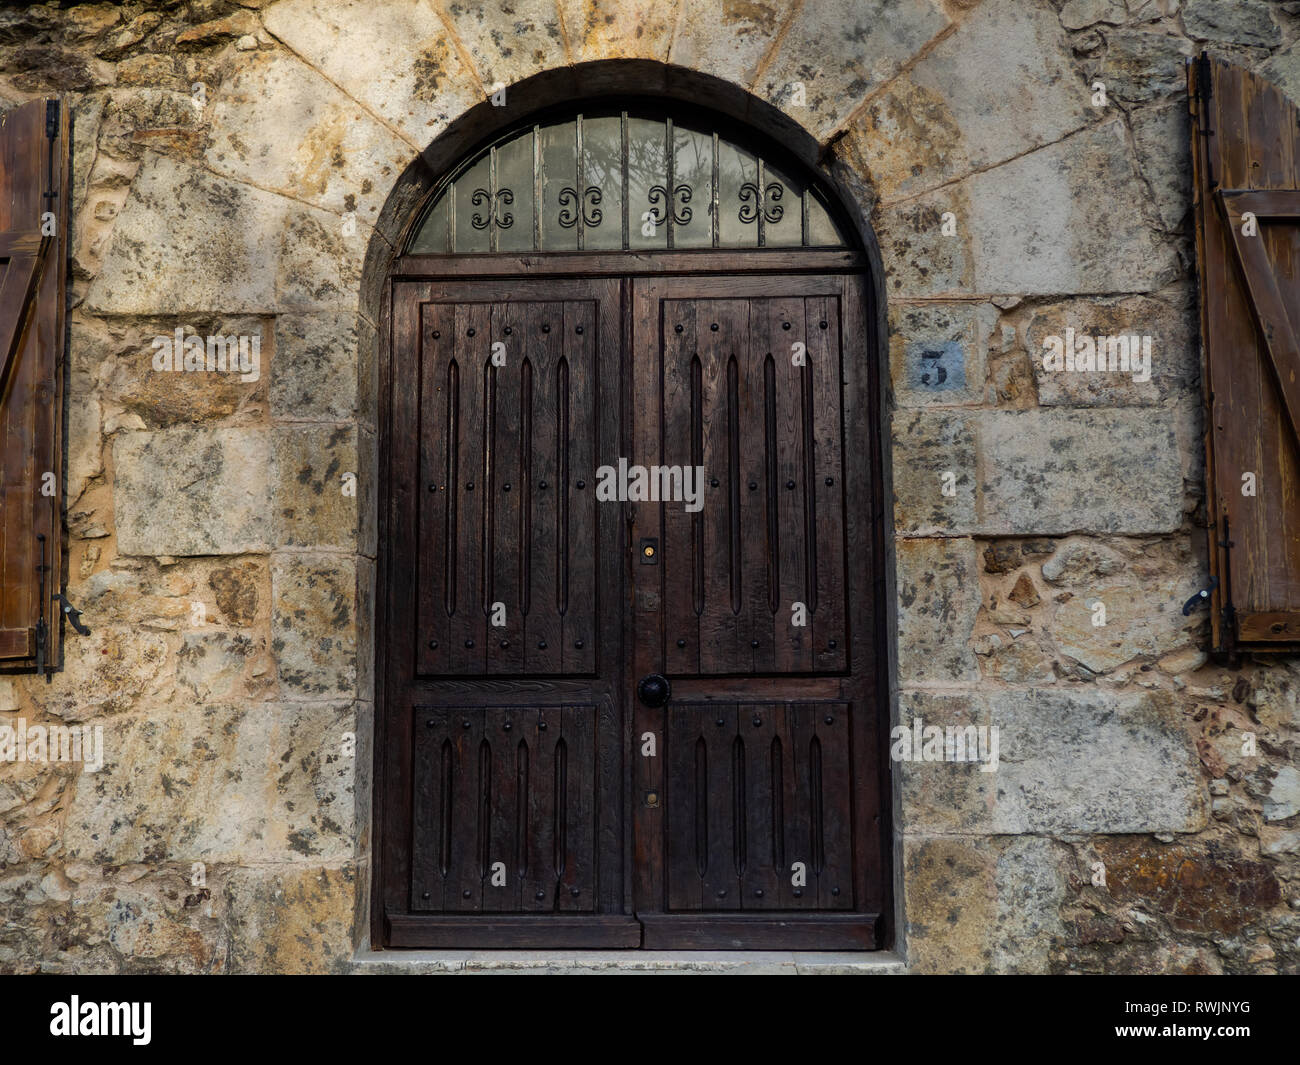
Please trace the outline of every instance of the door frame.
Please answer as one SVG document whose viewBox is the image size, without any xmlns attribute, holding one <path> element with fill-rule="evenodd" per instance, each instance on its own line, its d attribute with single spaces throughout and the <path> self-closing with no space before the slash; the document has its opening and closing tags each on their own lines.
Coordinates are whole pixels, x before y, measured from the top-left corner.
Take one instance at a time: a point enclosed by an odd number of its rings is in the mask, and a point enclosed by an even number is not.
<svg viewBox="0 0 1300 1065">
<path fill-rule="evenodd" d="M 880 363 L 885 332 L 880 314 L 877 272 L 867 254 L 854 250 L 769 249 L 709 251 L 454 255 L 407 255 L 396 257 L 384 283 L 377 339 L 378 377 L 377 418 L 378 526 L 374 605 L 374 703 L 370 915 L 370 943 L 376 950 L 427 945 L 400 941 L 385 913 L 385 890 L 392 872 L 385 856 L 395 826 L 388 824 L 386 796 L 391 783 L 384 753 L 388 750 L 392 661 L 386 634 L 390 629 L 390 543 L 397 501 L 390 469 L 392 434 L 394 283 L 406 281 L 451 282 L 484 279 L 551 280 L 618 277 L 621 281 L 621 365 L 632 359 L 630 314 L 632 280 L 637 277 L 736 274 L 819 274 L 862 275 L 856 309 L 863 335 L 870 431 L 866 446 L 870 495 L 863 502 L 869 513 L 856 513 L 853 520 L 866 523 L 871 542 L 869 601 L 859 605 L 875 621 L 872 646 L 860 648 L 855 634 L 850 678 L 870 669 L 870 690 L 877 712 L 875 763 L 878 768 L 876 810 L 882 890 L 875 949 L 889 949 L 894 942 L 893 805 L 888 744 L 891 702 L 889 642 L 892 634 L 887 589 L 892 586 L 885 568 L 889 558 L 883 457 L 884 401 Z M 624 773 L 624 881 L 629 917 L 635 913 L 632 896 L 633 773 Z M 626 652 L 622 648 L 624 754 L 629 756 L 635 707 Z M 622 589 L 628 625 L 632 621 L 626 570 Z M 525 949 L 542 945 L 524 938 L 501 949 Z M 621 417 L 622 448 L 627 449 L 630 421 Z M 620 395 L 625 416 L 631 390 L 623 388 Z M 625 568 L 631 553 L 621 552 Z"/>
</svg>

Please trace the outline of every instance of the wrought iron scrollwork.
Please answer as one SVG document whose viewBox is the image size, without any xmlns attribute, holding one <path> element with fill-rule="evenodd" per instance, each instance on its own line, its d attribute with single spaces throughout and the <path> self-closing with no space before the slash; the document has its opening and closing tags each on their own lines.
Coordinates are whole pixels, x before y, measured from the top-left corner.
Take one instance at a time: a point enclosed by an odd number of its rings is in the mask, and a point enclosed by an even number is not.
<svg viewBox="0 0 1300 1065">
<path fill-rule="evenodd" d="M 588 186 L 584 191 L 582 198 L 582 218 L 585 226 L 599 226 L 602 220 L 602 213 L 598 207 L 602 199 L 601 190 L 595 186 Z M 558 200 L 562 207 L 558 219 L 560 225 L 565 228 L 573 228 L 577 222 L 578 193 L 575 187 L 563 187 L 559 193 Z"/>
<path fill-rule="evenodd" d="M 513 225 L 513 214 L 501 212 L 500 205 L 511 205 L 514 201 L 513 192 L 509 189 L 501 189 L 496 194 L 494 204 L 492 196 L 487 189 L 479 188 L 474 190 L 471 199 L 472 205 L 492 204 L 487 217 L 477 212 L 471 217 L 471 225 L 476 229 L 486 229 L 493 220 L 499 228 L 508 229 Z"/>
<path fill-rule="evenodd" d="M 783 197 L 784 187 L 778 182 L 772 182 L 767 185 L 764 191 L 763 208 L 763 217 L 766 222 L 775 224 L 782 219 L 785 208 L 778 203 Z M 746 224 L 754 222 L 758 216 L 759 187 L 754 182 L 745 182 L 740 189 L 739 197 L 742 202 L 739 211 L 739 220 Z"/>
<path fill-rule="evenodd" d="M 676 186 L 673 192 L 673 220 L 676 225 L 688 224 L 692 216 L 692 209 L 687 205 L 691 201 L 692 191 L 689 185 L 684 183 Z M 666 215 L 665 203 L 668 194 L 665 185 L 655 185 L 650 188 L 648 197 L 655 226 L 664 224 Z M 682 206 L 678 211 L 678 199 Z"/>
</svg>

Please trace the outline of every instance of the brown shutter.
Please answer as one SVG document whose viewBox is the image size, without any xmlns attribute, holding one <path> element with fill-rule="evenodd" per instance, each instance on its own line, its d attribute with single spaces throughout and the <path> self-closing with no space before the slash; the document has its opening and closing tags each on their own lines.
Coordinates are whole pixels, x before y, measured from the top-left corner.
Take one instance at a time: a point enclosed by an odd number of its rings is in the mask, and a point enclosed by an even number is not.
<svg viewBox="0 0 1300 1065">
<path fill-rule="evenodd" d="M 52 667 L 60 661 L 60 614 L 52 599 L 60 589 L 61 559 L 62 440 L 62 377 L 68 218 L 68 117 L 59 100 L 37 100 L 0 115 L 0 670 Z"/>
</svg>

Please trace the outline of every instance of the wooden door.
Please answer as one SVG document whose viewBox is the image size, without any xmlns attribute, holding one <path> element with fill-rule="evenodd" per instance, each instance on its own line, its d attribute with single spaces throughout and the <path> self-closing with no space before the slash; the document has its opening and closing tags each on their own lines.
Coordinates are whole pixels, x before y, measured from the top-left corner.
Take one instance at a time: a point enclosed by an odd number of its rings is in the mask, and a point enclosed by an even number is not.
<svg viewBox="0 0 1300 1065">
<path fill-rule="evenodd" d="M 625 891 L 622 653 L 618 512 L 596 505 L 595 469 L 618 453 L 618 369 L 621 344 L 617 281 L 396 282 L 388 409 L 388 505 L 382 559 L 386 609 L 380 646 L 384 669 L 380 828 L 385 938 L 396 946 L 636 946 L 641 937 Z"/>
<path fill-rule="evenodd" d="M 648 947 L 862 948 L 878 946 L 884 882 L 878 761 L 880 707 L 876 698 L 876 619 L 871 608 L 878 554 L 870 519 L 878 510 L 871 423 L 861 424 L 855 446 L 845 443 L 846 414 L 862 417 L 873 408 L 862 286 L 856 277 L 681 277 L 635 280 L 632 304 L 632 463 L 650 472 L 650 483 L 671 486 L 674 467 L 698 469 L 704 487 L 691 500 L 629 501 L 634 527 L 633 685 L 635 751 L 636 900 Z M 662 676 L 672 696 L 664 703 Z"/>
<path fill-rule="evenodd" d="M 869 948 L 881 945 L 885 880 L 874 598 L 879 551 L 872 365 L 867 357 L 865 291 L 858 276 L 683 276 L 657 278 L 394 281 L 385 438 L 387 503 L 381 550 L 379 891 L 384 941 L 391 946 Z M 858 447 L 845 446 L 847 416 L 863 419 Z"/>
</svg>

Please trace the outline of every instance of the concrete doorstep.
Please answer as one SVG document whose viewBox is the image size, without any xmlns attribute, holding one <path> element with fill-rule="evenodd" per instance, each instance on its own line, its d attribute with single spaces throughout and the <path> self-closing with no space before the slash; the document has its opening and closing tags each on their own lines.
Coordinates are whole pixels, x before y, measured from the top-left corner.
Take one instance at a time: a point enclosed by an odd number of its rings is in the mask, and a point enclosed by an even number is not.
<svg viewBox="0 0 1300 1065">
<path fill-rule="evenodd" d="M 800 952 L 768 951 L 646 951 L 642 950 L 576 951 L 509 951 L 411 950 L 375 951 L 367 949 L 357 953 L 348 971 L 353 974 L 389 975 L 462 974 L 667 974 L 906 975 L 906 965 L 896 953 Z"/>
</svg>

